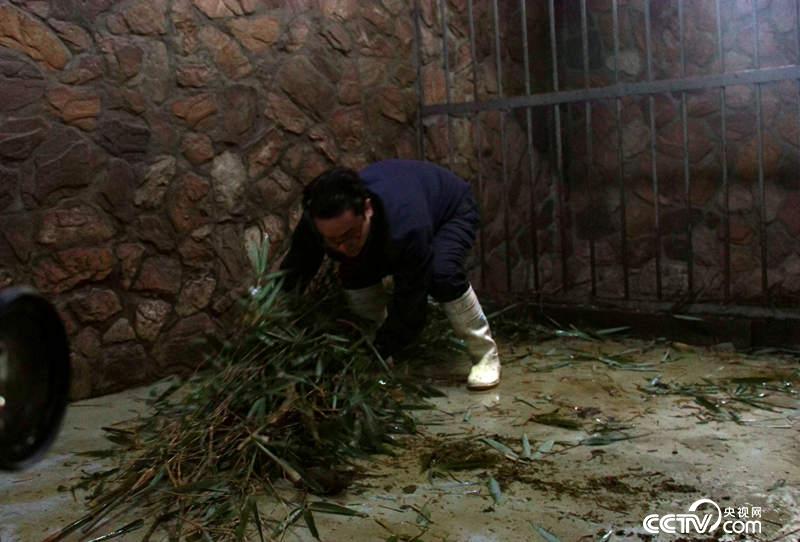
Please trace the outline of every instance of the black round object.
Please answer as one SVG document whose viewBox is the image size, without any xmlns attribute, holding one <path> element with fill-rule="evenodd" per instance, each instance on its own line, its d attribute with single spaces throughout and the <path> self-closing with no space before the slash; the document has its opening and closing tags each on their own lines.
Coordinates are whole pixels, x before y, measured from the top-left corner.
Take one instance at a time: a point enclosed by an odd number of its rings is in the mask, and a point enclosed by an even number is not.
<svg viewBox="0 0 800 542">
<path fill-rule="evenodd" d="M 0 291 L 0 468 L 7 470 L 21 469 L 34 462 L 50 447 L 58 432 L 67 404 L 70 382 L 69 347 L 64 326 L 54 307 L 30 288 L 10 288 Z"/>
</svg>

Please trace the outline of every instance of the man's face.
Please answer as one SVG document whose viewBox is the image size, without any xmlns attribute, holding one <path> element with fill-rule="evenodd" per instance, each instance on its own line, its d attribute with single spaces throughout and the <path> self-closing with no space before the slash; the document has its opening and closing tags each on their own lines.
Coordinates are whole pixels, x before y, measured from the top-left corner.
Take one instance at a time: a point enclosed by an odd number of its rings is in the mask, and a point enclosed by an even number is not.
<svg viewBox="0 0 800 542">
<path fill-rule="evenodd" d="M 358 215 L 351 209 L 335 217 L 326 219 L 320 218 L 314 218 L 315 226 L 329 248 L 350 258 L 358 257 L 366 242 L 369 234 L 373 210 L 370 199 L 365 199 L 364 215 Z"/>
</svg>

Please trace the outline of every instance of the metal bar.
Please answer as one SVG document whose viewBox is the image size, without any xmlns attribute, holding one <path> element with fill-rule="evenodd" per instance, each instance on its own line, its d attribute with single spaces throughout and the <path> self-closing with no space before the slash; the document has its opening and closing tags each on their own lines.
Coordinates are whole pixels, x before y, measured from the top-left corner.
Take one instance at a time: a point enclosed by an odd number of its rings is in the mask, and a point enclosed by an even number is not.
<svg viewBox="0 0 800 542">
<path fill-rule="evenodd" d="M 768 288 L 766 214 L 765 187 L 763 160 L 763 126 L 761 96 L 761 85 L 757 83 L 755 87 L 757 133 L 759 205 L 760 232 L 761 272 L 762 294 L 767 302 L 769 295 Z M 754 49 L 755 69 L 759 70 L 760 64 L 758 10 L 757 1 L 753 1 Z"/>
<path fill-rule="evenodd" d="M 416 125 L 417 151 L 417 158 L 423 161 L 425 157 L 423 124 L 423 117 L 426 115 L 424 111 L 424 91 L 422 81 L 422 55 L 420 19 L 420 9 L 419 0 L 414 0 L 414 5 L 413 9 L 414 15 L 415 55 L 416 67 L 416 87 L 418 102 Z"/>
<path fill-rule="evenodd" d="M 477 58 L 476 35 L 474 22 L 473 5 L 473 0 L 468 0 L 468 9 L 469 31 L 471 50 L 471 57 L 473 77 L 473 101 L 478 102 L 478 79 Z M 482 155 L 481 153 L 482 143 L 482 136 L 479 113 L 476 112 L 473 117 L 475 128 L 475 137 L 477 141 L 476 149 L 477 159 L 477 185 L 478 195 L 477 200 L 481 206 L 483 201 Z M 485 236 L 484 229 L 482 226 L 479 231 L 479 259 L 481 282 L 481 286 L 484 290 L 486 286 L 486 281 Z"/>
<path fill-rule="evenodd" d="M 681 117 L 683 138 L 684 175 L 687 218 L 686 226 L 687 246 L 687 284 L 689 296 L 694 292 L 694 263 L 693 240 L 692 208 L 691 197 L 691 182 L 688 145 L 688 131 L 687 104 L 686 91 L 681 91 Z M 685 78 L 686 72 L 684 19 L 683 0 L 678 0 L 679 34 L 679 44 L 681 71 L 681 76 Z"/>
<path fill-rule="evenodd" d="M 622 100 L 618 96 L 615 100 L 615 111 L 617 131 L 618 179 L 620 195 L 620 244 L 622 260 L 623 276 L 624 299 L 629 299 L 629 275 L 627 249 L 626 199 L 624 173 L 623 129 L 622 122 Z M 614 42 L 614 70 L 615 84 L 619 84 L 619 68 L 618 64 L 619 54 L 619 31 L 618 8 L 618 0 L 612 0 L 612 22 Z"/>
<path fill-rule="evenodd" d="M 559 92 L 558 64 L 557 61 L 557 46 L 556 33 L 555 14 L 553 0 L 548 0 L 548 10 L 549 24 L 551 48 L 552 74 L 552 81 L 554 92 Z M 549 104 L 553 106 L 558 104 Z"/>
<path fill-rule="evenodd" d="M 592 105 L 590 101 L 585 102 L 586 150 L 587 169 L 586 174 L 586 180 L 589 191 L 590 205 L 594 205 L 595 198 L 592 187 L 593 165 L 593 150 L 592 125 L 591 121 L 592 111 Z M 586 0 L 581 0 L 581 25 L 583 57 L 584 86 L 586 89 L 590 88 L 589 63 L 588 32 L 588 22 Z M 595 239 L 592 235 L 589 240 L 591 295 L 597 296 L 597 280 Z"/>
<path fill-rule="evenodd" d="M 526 124 L 527 150 L 529 161 L 530 221 L 531 250 L 533 263 L 534 290 L 538 292 L 540 288 L 539 278 L 538 249 L 538 234 L 535 192 L 536 184 L 536 176 L 534 172 L 535 164 L 533 152 L 532 121 L 532 112 L 530 108 L 526 108 Z M 520 0 L 520 5 L 522 28 L 523 52 L 523 58 L 525 77 L 525 89 L 526 95 L 531 95 L 531 84 L 528 40 L 527 23 L 526 0 Z"/>
<path fill-rule="evenodd" d="M 795 64 L 800 64 L 800 0 L 797 0 L 794 5 L 795 9 L 794 14 L 795 44 L 795 49 L 796 53 L 795 60 Z M 797 80 L 797 115 L 798 133 L 800 133 L 800 79 Z M 795 142 L 798 146 L 798 161 L 800 164 L 800 141 Z"/>
<path fill-rule="evenodd" d="M 568 288 L 567 251 L 565 237 L 563 199 L 563 174 L 562 170 L 563 156 L 561 133 L 561 122 L 559 104 L 553 104 L 555 127 L 556 149 L 556 162 L 557 182 L 556 191 L 558 220 L 557 220 L 561 250 L 562 289 L 567 292 Z M 549 0 L 549 13 L 551 54 L 553 73 L 553 88 L 556 93 L 559 89 L 556 36 L 555 13 L 553 0 Z"/>
<path fill-rule="evenodd" d="M 683 78 L 620 84 L 604 87 L 543 93 L 527 96 L 490 100 L 482 102 L 462 102 L 450 104 L 436 104 L 424 106 L 422 112 L 424 116 L 448 113 L 455 115 L 502 109 L 513 109 L 529 107 L 551 106 L 557 104 L 611 99 L 619 97 L 676 92 L 715 88 L 737 85 L 774 82 L 800 79 L 800 65 L 792 65 L 772 68 L 706 75 Z"/>
<path fill-rule="evenodd" d="M 800 0 L 797 0 L 794 5 L 794 27 L 795 49 L 796 53 L 795 60 L 795 64 L 800 64 Z M 800 125 L 800 79 L 798 79 L 797 84 L 798 95 L 797 108 L 797 115 L 798 125 Z M 800 150 L 800 141 L 798 141 L 798 150 Z M 800 158 L 799 154 L 798 158 Z"/>
<path fill-rule="evenodd" d="M 721 145 L 722 178 L 723 190 L 723 211 L 724 245 L 723 250 L 724 270 L 724 301 L 729 301 L 731 293 L 731 253 L 730 230 L 730 206 L 729 195 L 730 191 L 727 166 L 726 101 L 725 88 L 720 88 L 721 134 L 722 134 Z M 715 0 L 717 32 L 717 44 L 720 63 L 720 71 L 724 73 L 725 67 L 720 0 Z"/>
<path fill-rule="evenodd" d="M 504 213 L 504 233 L 506 246 L 505 255 L 506 277 L 508 291 L 512 292 L 512 276 L 510 251 L 511 241 L 510 236 L 509 213 L 508 195 L 509 191 L 507 165 L 507 148 L 505 122 L 505 112 L 500 110 L 500 129 L 501 151 Z M 493 14 L 495 45 L 495 56 L 498 96 L 503 97 L 502 72 L 500 34 L 498 6 L 497 0 L 493 0 L 492 4 Z"/>
<path fill-rule="evenodd" d="M 648 107 L 650 127 L 651 172 L 653 187 L 654 209 L 654 227 L 656 235 L 655 258 L 656 274 L 656 295 L 658 300 L 662 299 L 661 240 L 662 234 L 660 220 L 660 191 L 657 170 L 656 130 L 654 96 L 648 95 Z M 645 28 L 646 50 L 647 76 L 648 81 L 653 81 L 652 54 L 650 0 L 645 0 Z"/>
<path fill-rule="evenodd" d="M 800 65 L 800 0 L 795 1 L 795 29 L 796 51 L 796 64 Z M 798 80 L 798 126 L 800 127 L 800 80 Z M 800 141 L 798 141 L 798 150 L 800 151 Z M 799 129 L 797 134 L 800 134 L 800 129 Z M 800 158 L 800 152 L 799 154 L 798 158 Z"/>
<path fill-rule="evenodd" d="M 539 302 L 536 307 L 550 314 L 549 310 L 557 308 L 586 311 L 600 311 L 607 313 L 615 310 L 624 309 L 630 310 L 635 315 L 645 314 L 654 315 L 661 315 L 674 321 L 671 315 L 675 313 L 675 301 L 622 300 L 618 298 L 599 298 L 596 305 L 565 301 L 563 297 L 545 296 Z M 687 315 L 756 318 L 773 318 L 789 323 L 796 323 L 800 318 L 797 309 L 792 307 L 776 308 L 765 306 L 735 304 L 693 303 L 681 311 L 680 315 Z M 701 321 L 695 324 L 702 325 Z"/>
<path fill-rule="evenodd" d="M 447 13 L 446 0 L 439 0 L 440 10 L 440 16 L 442 23 L 442 41 L 443 67 L 445 74 L 446 103 L 449 104 L 452 102 L 452 94 L 450 77 L 449 56 L 447 34 L 448 30 L 447 21 Z M 447 123 L 447 144 L 448 150 L 447 165 L 451 167 L 454 153 L 453 150 L 453 140 L 452 117 L 448 112 L 446 121 Z"/>
</svg>

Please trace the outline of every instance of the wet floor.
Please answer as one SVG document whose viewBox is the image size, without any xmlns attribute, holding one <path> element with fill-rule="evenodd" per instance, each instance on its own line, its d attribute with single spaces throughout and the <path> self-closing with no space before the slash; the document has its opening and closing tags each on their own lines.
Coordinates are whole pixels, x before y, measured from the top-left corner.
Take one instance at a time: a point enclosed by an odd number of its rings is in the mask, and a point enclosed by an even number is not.
<svg viewBox="0 0 800 542">
<path fill-rule="evenodd" d="M 776 354 L 744 355 L 726 347 L 696 348 L 673 343 L 624 340 L 593 341 L 578 337 L 566 337 L 533 344 L 500 344 L 505 362 L 502 385 L 490 392 L 470 393 L 459 383 L 467 367 L 460 361 L 415 370 L 445 391 L 447 396 L 431 400 L 435 409 L 417 412 L 422 435 L 408 439 L 394 456 L 375 456 L 347 492 L 330 500 L 366 514 L 366 518 L 315 514 L 321 540 L 561 541 L 594 540 L 800 540 L 800 394 L 800 364 L 795 357 Z M 77 481 L 81 471 L 92 471 L 106 464 L 74 453 L 106 447 L 100 428 L 143 411 L 148 388 L 76 403 L 70 408 L 61 437 L 43 462 L 22 473 L 0 474 L 0 542 L 40 540 L 83 514 L 82 502 L 65 489 Z M 662 521 L 668 514 L 683 514 L 699 499 L 710 499 L 697 510 L 721 521 L 713 532 L 680 535 L 663 532 L 677 521 Z M 314 540 L 302 522 L 285 534 L 285 540 Z M 759 529 L 761 534 L 724 534 L 723 530 Z M 646 532 L 643 521 L 648 515 L 657 535 Z M 115 540 L 139 540 L 144 532 L 135 532 Z M 282 517 L 290 508 L 277 505 L 274 517 Z M 287 487 L 285 497 L 297 496 Z"/>
</svg>

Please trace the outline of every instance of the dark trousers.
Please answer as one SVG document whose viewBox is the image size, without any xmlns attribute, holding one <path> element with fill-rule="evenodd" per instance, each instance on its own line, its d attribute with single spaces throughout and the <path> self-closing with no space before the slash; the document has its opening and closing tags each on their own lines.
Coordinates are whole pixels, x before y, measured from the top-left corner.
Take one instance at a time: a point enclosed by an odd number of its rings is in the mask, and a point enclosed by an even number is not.
<svg viewBox="0 0 800 542">
<path fill-rule="evenodd" d="M 471 193 L 467 193 L 453 217 L 442 225 L 434 235 L 431 245 L 432 257 L 431 279 L 428 294 L 440 303 L 452 301 L 462 296 L 469 287 L 465 266 L 468 254 L 474 244 L 480 221 L 477 205 Z M 379 283 L 383 277 L 391 275 L 391 270 L 386 268 L 385 262 L 374 261 L 369 264 L 359 264 L 344 262 L 340 264 L 339 274 L 344 289 L 360 289 Z"/>
</svg>

